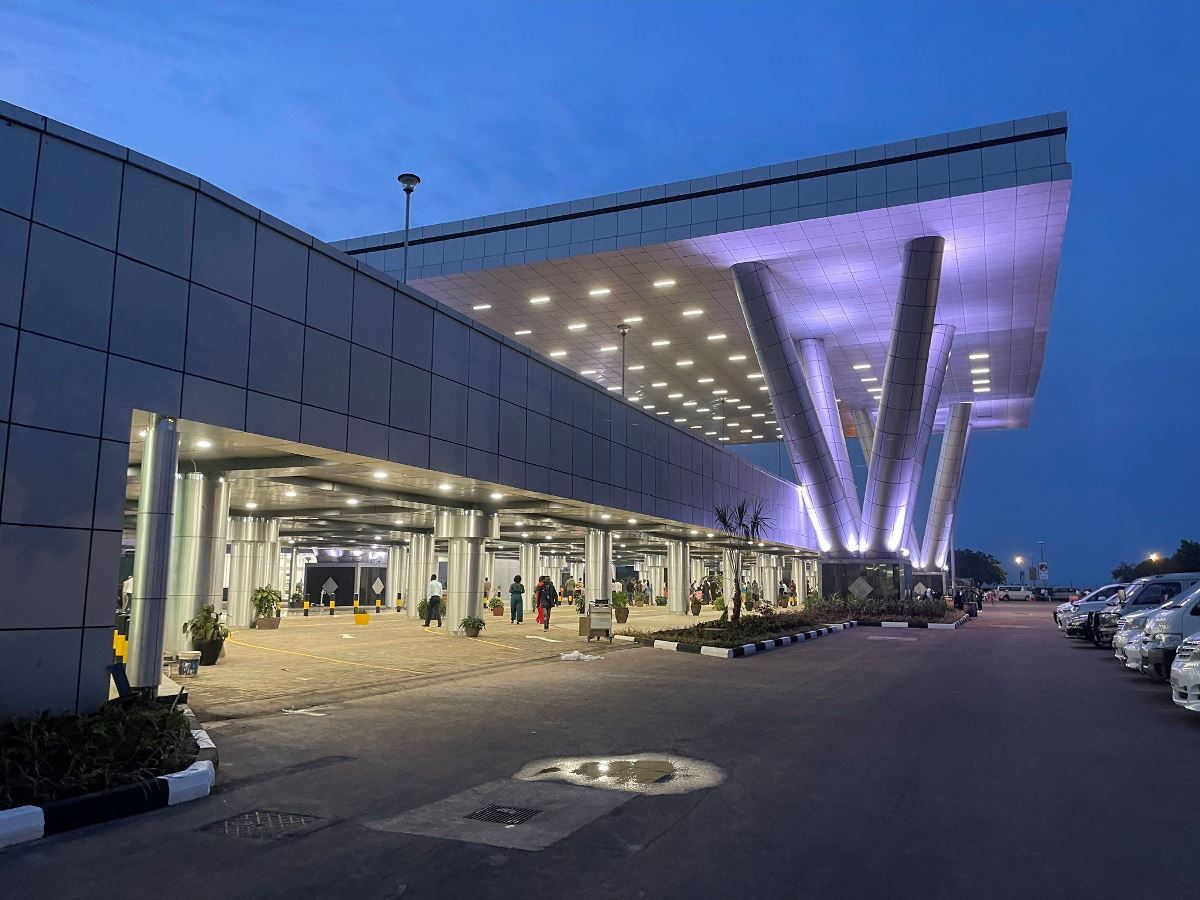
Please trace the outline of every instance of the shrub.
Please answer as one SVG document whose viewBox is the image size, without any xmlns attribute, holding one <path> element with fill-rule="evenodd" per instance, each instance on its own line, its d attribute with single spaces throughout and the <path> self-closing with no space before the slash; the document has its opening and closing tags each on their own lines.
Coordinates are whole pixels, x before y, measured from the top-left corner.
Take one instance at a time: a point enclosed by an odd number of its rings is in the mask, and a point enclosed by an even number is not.
<svg viewBox="0 0 1200 900">
<path fill-rule="evenodd" d="M 9 719 L 0 721 L 0 809 L 30 804 L 38 804 L 108 789 L 185 769 L 194 761 L 198 750 L 183 713 L 163 707 L 124 703 L 107 705 L 99 712 L 89 716 L 43 714 L 37 719 Z"/>
<path fill-rule="evenodd" d="M 503 608 L 503 601 L 499 597 L 495 597 L 488 601 L 488 607 L 493 610 Z"/>
<path fill-rule="evenodd" d="M 739 621 L 704 622 L 683 628 L 661 630 L 650 632 L 626 630 L 621 633 L 640 637 L 684 643 L 725 647 L 734 647 L 819 628 L 823 623 L 804 613 L 779 613 L 762 615 L 743 615 Z"/>
<path fill-rule="evenodd" d="M 713 600 L 711 605 L 713 610 L 720 611 L 725 610 L 726 606 L 725 600 L 723 596 L 716 596 Z"/>
<path fill-rule="evenodd" d="M 257 618 L 272 618 L 277 616 L 279 607 L 282 601 L 282 594 L 270 585 L 266 585 L 256 589 L 252 597 L 252 602 L 255 608 Z"/>
<path fill-rule="evenodd" d="M 615 608 L 626 608 L 629 604 L 629 600 L 627 594 L 623 591 L 613 591 L 611 599 L 611 605 Z"/>
<path fill-rule="evenodd" d="M 199 614 L 184 624 L 182 629 L 184 633 L 189 634 L 192 640 L 197 642 L 218 641 L 224 641 L 229 635 L 229 631 L 221 620 L 221 614 L 217 613 L 211 603 L 204 606 Z"/>
<path fill-rule="evenodd" d="M 459 624 L 459 628 L 464 630 L 471 629 L 483 630 L 486 626 L 486 622 L 482 618 L 469 616 L 463 618 Z"/>
</svg>

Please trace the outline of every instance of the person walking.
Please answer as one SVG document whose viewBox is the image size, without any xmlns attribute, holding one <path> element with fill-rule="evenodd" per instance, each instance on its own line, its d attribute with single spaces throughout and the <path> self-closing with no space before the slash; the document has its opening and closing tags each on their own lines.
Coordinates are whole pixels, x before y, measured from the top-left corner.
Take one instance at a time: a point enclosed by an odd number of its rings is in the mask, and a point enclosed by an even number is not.
<svg viewBox="0 0 1200 900">
<path fill-rule="evenodd" d="M 489 577 L 485 577 L 483 583 L 483 605 L 486 607 L 491 595 L 491 582 Z"/>
<path fill-rule="evenodd" d="M 546 577 L 538 590 L 538 601 L 541 614 L 541 620 L 544 630 L 548 630 L 552 609 L 558 598 L 557 590 L 551 578 Z"/>
<path fill-rule="evenodd" d="M 537 624 L 543 624 L 545 613 L 540 601 L 542 588 L 545 581 L 545 576 L 540 576 L 535 586 L 533 594 L 533 598 L 536 610 L 536 620 Z"/>
<path fill-rule="evenodd" d="M 442 627 L 441 601 L 444 590 L 435 573 L 431 578 L 426 590 L 428 601 L 426 614 L 423 627 L 428 627 L 432 618 L 436 618 L 438 627 Z"/>
<path fill-rule="evenodd" d="M 514 577 L 513 583 L 510 586 L 509 590 L 510 596 L 510 613 L 511 623 L 515 624 L 523 622 L 523 596 L 525 592 L 525 587 L 522 583 L 522 578 L 519 574 Z"/>
</svg>

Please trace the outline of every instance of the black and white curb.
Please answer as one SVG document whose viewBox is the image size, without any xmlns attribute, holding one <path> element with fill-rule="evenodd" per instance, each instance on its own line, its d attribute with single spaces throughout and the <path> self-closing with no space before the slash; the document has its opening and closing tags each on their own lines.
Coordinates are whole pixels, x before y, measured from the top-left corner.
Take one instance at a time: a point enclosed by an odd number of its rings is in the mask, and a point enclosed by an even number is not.
<svg viewBox="0 0 1200 900">
<path fill-rule="evenodd" d="M 219 761 L 215 745 L 186 706 L 183 711 L 192 726 L 192 734 L 199 749 L 196 761 L 185 770 L 96 793 L 35 805 L 28 805 L 0 811 L 0 848 L 31 841 L 70 830 L 176 805 L 208 796 L 214 786 L 216 769 Z"/>
<path fill-rule="evenodd" d="M 629 642 L 660 649 L 697 654 L 726 659 L 739 658 L 813 640 L 821 636 L 842 631 L 856 626 L 856 621 L 849 621 L 795 634 L 732 648 L 699 645 L 624 635 L 615 635 L 614 640 Z"/>
<path fill-rule="evenodd" d="M 960 627 L 968 621 L 969 616 L 965 614 L 953 623 L 900 622 L 896 621 L 867 622 L 861 621 L 857 623 L 860 627 L 909 628 L 925 628 L 937 630 L 954 630 Z"/>
</svg>

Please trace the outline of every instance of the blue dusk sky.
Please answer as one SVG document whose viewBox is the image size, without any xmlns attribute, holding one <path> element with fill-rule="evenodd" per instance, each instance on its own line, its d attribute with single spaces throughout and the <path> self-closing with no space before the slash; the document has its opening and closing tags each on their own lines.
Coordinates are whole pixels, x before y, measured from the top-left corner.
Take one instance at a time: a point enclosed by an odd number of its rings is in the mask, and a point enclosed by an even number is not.
<svg viewBox="0 0 1200 900">
<path fill-rule="evenodd" d="M 1200 311 L 1195 281 L 1200 180 L 1196 177 L 1199 3 L 1033 3 L 574 2 L 232 3 L 0 2 L 0 96 L 190 171 L 326 240 L 394 229 L 403 221 L 396 172 L 414 170 L 424 178 L 413 208 L 415 224 L 439 222 L 860 147 L 1062 109 L 1068 110 L 1075 181 L 1046 363 L 1030 429 L 974 435 L 956 524 L 958 545 L 984 549 L 1009 562 L 1044 545 L 1054 582 L 1099 583 L 1115 563 L 1173 550 L 1181 537 L 1199 539 L 1200 482 L 1194 464 L 1200 437 L 1196 350 Z"/>
</svg>

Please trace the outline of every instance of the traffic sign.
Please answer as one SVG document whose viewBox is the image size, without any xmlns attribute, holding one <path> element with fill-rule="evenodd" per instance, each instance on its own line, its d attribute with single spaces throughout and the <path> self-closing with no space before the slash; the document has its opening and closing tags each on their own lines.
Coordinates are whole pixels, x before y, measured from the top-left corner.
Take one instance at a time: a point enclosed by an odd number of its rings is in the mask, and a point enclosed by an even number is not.
<svg viewBox="0 0 1200 900">
<path fill-rule="evenodd" d="M 1049 580 L 1049 568 L 1047 563 L 1041 562 L 1038 567 L 1038 579 L 1044 582 Z"/>
</svg>

